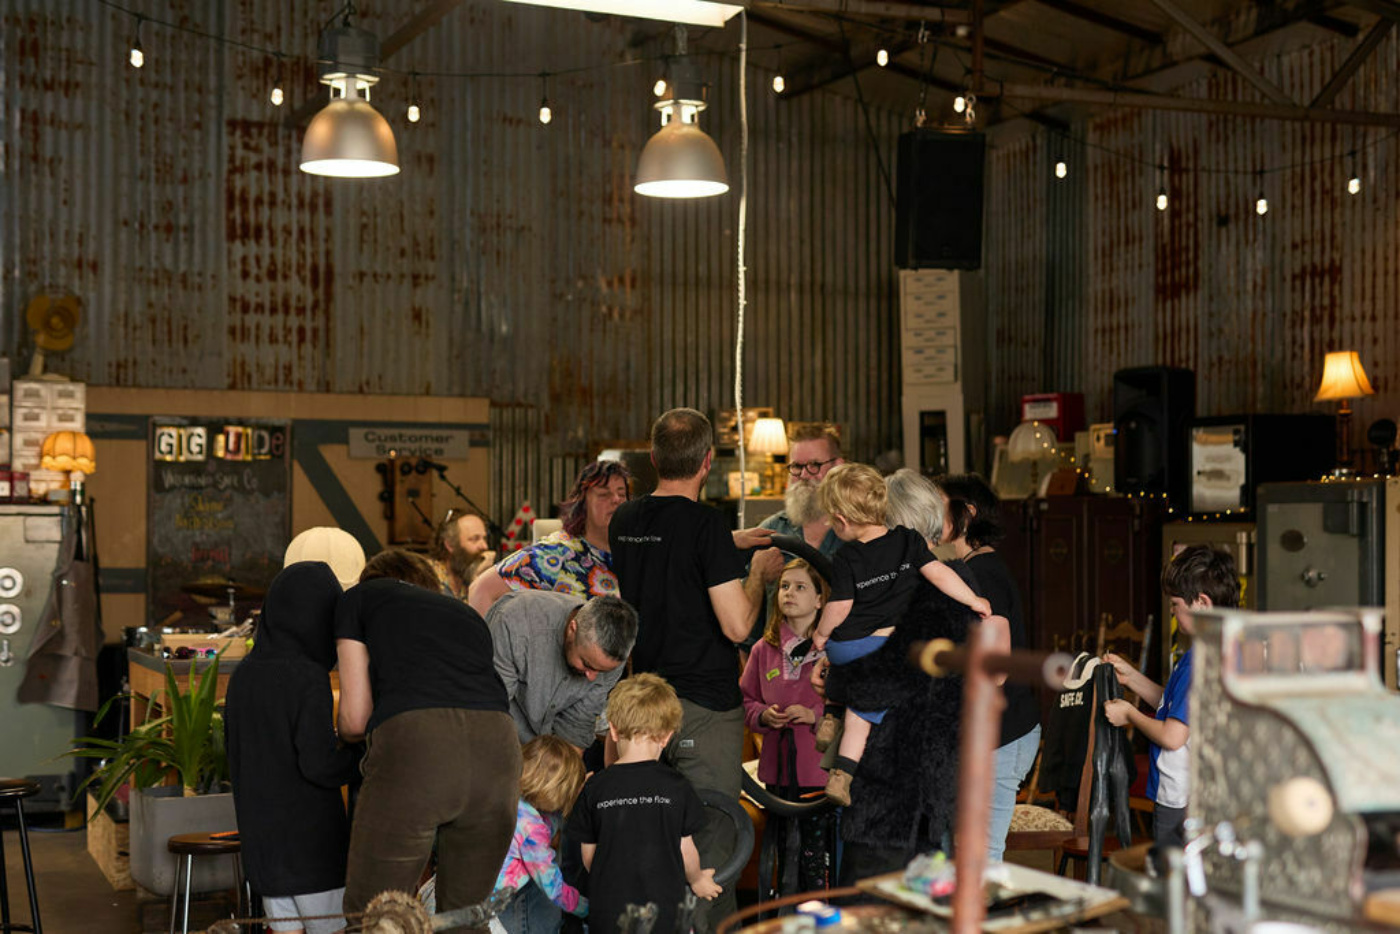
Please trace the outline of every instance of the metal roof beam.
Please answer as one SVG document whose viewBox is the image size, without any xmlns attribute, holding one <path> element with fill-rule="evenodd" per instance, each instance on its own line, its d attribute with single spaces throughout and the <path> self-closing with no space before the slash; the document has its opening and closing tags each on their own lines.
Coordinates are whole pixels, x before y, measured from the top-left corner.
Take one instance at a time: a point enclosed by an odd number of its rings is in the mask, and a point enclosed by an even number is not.
<svg viewBox="0 0 1400 934">
<path fill-rule="evenodd" d="M 1309 106 L 1313 108 L 1328 107 L 1361 66 L 1372 54 L 1395 26 L 1395 20 L 1381 18 L 1372 28 L 1339 68 L 1337 72 L 1324 88 L 1314 99 Z"/>
<path fill-rule="evenodd" d="M 1257 69 L 1232 50 L 1227 44 L 1204 27 L 1171 0 L 1150 0 L 1153 4 L 1244 78 L 1256 87 L 1259 91 L 1279 105 L 1294 105 L 1293 101 L 1285 92 L 1270 81 Z"/>
<path fill-rule="evenodd" d="M 1156 32 L 1083 5 L 1073 0 L 1036 0 L 1042 5 L 1077 19 L 1097 25 L 1130 38 L 1151 44 L 1160 44 L 1163 40 L 1163 36 Z"/>
<path fill-rule="evenodd" d="M 966 24 L 972 22 L 969 11 L 964 9 L 889 0 L 748 0 L 747 6 L 752 10 L 756 8 L 779 9 L 797 12 L 819 12 L 895 19 Z"/>
<path fill-rule="evenodd" d="M 1191 112 L 1299 122 L 1400 128 L 1400 113 L 1387 113 L 1339 110 L 1267 103 L 1234 101 L 1044 85 L 1006 84 L 999 89 L 1000 96 L 1011 99 L 1092 104 L 1104 106 Z"/>
</svg>

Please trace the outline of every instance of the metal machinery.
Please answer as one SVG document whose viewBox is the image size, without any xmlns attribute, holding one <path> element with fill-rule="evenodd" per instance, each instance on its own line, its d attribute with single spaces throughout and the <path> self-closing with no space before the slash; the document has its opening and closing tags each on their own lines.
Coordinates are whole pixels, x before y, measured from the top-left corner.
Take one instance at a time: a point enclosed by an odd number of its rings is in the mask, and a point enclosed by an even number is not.
<svg viewBox="0 0 1400 934">
<path fill-rule="evenodd" d="M 85 716 L 69 709 L 39 704 L 19 704 L 15 698 L 24 674 L 24 660 L 48 596 L 62 536 L 70 517 L 66 506 L 0 505 L 0 776 L 25 777 L 41 782 L 44 791 L 25 806 L 30 811 L 63 811 L 73 790 L 74 760 L 57 759 L 85 729 Z"/>
<path fill-rule="evenodd" d="M 1260 610 L 1302 610 L 1331 607 L 1371 606 L 1387 608 L 1382 656 L 1384 680 L 1393 690 L 1396 686 L 1396 651 L 1400 644 L 1400 477 L 1316 482 L 1263 484 L 1258 491 L 1258 569 L 1257 605 Z"/>
<path fill-rule="evenodd" d="M 1400 701 L 1384 689 L 1378 677 L 1382 612 L 1365 609 L 1306 613 L 1259 613 L 1233 609 L 1197 614 L 1191 706 L 1191 783 L 1189 813 L 1199 825 L 1189 830 L 1183 873 L 1194 897 L 1185 913 L 1190 930 L 1245 929 L 1257 919 L 1301 922 L 1329 930 L 1357 930 L 1400 885 L 1400 853 L 1395 832 L 1400 825 Z"/>
</svg>

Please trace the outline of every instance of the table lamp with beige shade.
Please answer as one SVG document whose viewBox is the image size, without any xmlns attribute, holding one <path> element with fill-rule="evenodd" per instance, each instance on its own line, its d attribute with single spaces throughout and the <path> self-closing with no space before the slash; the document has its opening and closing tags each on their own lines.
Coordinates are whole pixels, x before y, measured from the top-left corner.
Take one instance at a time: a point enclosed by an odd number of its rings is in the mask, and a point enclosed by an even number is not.
<svg viewBox="0 0 1400 934">
<path fill-rule="evenodd" d="M 771 417 L 761 417 L 756 420 L 750 434 L 747 447 L 749 453 L 768 457 L 769 462 L 764 472 L 762 486 L 764 493 L 773 493 L 777 491 L 778 477 L 777 456 L 786 455 L 789 449 L 785 425 L 781 418 Z"/>
<path fill-rule="evenodd" d="M 1327 352 L 1320 386 L 1315 396 L 1315 401 L 1341 400 L 1341 405 L 1338 411 L 1336 476 L 1348 476 L 1354 473 L 1352 466 L 1350 425 L 1352 414 L 1349 399 L 1375 394 L 1356 351 Z"/>
</svg>

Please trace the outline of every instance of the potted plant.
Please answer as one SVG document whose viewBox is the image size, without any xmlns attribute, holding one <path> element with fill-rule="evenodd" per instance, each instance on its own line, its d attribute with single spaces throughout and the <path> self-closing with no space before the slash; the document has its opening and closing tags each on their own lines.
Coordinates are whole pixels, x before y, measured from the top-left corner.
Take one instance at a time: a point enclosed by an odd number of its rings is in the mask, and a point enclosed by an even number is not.
<svg viewBox="0 0 1400 934">
<path fill-rule="evenodd" d="M 78 790 L 93 787 L 95 812 L 100 812 L 129 780 L 133 786 L 130 801 L 130 875 L 137 884 L 157 894 L 170 894 L 174 883 L 175 859 L 165 847 L 170 836 L 182 833 L 236 830 L 232 795 L 221 790 L 228 776 L 222 717 L 217 705 L 218 658 L 202 672 L 191 662 L 187 685 L 183 691 L 171 667 L 166 665 L 165 688 L 151 696 L 151 712 L 159 707 L 162 715 L 148 718 L 116 741 L 92 736 L 81 739 L 67 755 L 104 760 Z M 209 891 L 233 887 L 232 868 L 226 860 L 203 860 L 196 862 L 192 890 Z"/>
</svg>

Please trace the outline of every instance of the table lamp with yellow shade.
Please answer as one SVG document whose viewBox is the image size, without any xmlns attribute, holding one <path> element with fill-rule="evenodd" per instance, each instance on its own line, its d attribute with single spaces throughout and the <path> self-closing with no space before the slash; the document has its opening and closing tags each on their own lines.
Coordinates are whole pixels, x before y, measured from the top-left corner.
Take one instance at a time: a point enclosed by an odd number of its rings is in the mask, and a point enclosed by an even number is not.
<svg viewBox="0 0 1400 934">
<path fill-rule="evenodd" d="M 1315 396 L 1315 401 L 1341 400 L 1341 405 L 1338 411 L 1337 444 L 1337 476 L 1347 476 L 1353 472 L 1352 467 L 1350 426 L 1352 412 L 1349 399 L 1375 394 L 1356 351 L 1327 352 L 1321 384 Z"/>
<path fill-rule="evenodd" d="M 96 458 L 93 444 L 89 436 L 82 432 L 72 431 L 60 431 L 49 434 L 44 440 L 41 451 L 41 469 L 68 474 L 74 502 L 81 503 L 85 477 L 96 472 Z"/>
<path fill-rule="evenodd" d="M 789 449 L 785 425 L 781 418 L 763 417 L 755 420 L 748 442 L 747 449 L 751 454 L 766 455 L 769 459 L 769 464 L 764 473 L 763 490 L 766 494 L 776 492 L 776 481 L 777 471 L 776 456 L 786 455 Z"/>
</svg>

